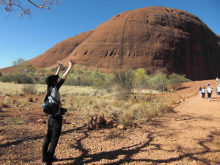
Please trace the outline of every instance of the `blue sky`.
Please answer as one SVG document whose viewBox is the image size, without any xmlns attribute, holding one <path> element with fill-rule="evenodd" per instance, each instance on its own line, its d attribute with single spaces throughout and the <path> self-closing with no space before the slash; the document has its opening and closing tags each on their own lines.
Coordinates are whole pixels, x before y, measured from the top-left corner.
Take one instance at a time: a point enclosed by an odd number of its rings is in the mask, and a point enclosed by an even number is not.
<svg viewBox="0 0 220 165">
<path fill-rule="evenodd" d="M 31 7 L 31 17 L 27 16 L 19 17 L 17 13 L 14 12 L 7 17 L 2 7 L 0 7 L 0 68 L 11 66 L 13 62 L 19 58 L 22 58 L 28 60 L 37 56 L 43 53 L 57 43 L 63 40 L 81 33 L 94 29 L 102 23 L 107 21 L 116 14 L 131 10 L 149 6 L 161 6 L 180 9 L 187 11 L 197 16 L 216 34 L 220 35 L 220 0 L 63 0 L 50 10 L 44 10 Z"/>
</svg>

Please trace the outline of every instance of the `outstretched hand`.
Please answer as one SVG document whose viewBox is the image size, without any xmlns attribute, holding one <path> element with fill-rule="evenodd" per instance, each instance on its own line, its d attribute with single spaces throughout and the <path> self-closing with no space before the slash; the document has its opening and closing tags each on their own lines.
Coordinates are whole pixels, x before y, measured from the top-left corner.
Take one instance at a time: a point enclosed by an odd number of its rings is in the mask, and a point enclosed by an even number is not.
<svg viewBox="0 0 220 165">
<path fill-rule="evenodd" d="M 77 60 L 70 59 L 69 62 L 69 66 L 71 66 L 75 65 L 76 61 Z"/>
<path fill-rule="evenodd" d="M 63 75 L 62 78 L 63 79 L 65 80 L 67 77 L 74 64 L 76 63 L 76 60 L 70 59 L 69 61 L 69 65 L 67 69 Z"/>
<path fill-rule="evenodd" d="M 64 65 L 59 61 L 57 61 L 58 66 L 61 67 Z"/>
</svg>

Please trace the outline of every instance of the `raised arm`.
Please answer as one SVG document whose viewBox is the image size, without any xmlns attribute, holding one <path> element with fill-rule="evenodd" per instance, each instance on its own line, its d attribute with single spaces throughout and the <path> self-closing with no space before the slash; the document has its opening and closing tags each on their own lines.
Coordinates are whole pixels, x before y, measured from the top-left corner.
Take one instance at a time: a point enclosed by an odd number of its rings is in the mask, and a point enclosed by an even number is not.
<svg viewBox="0 0 220 165">
<path fill-rule="evenodd" d="M 65 80 L 67 77 L 70 71 L 76 62 L 76 61 L 70 59 L 68 68 L 67 69 L 63 75 L 62 78 L 63 79 Z"/>
<path fill-rule="evenodd" d="M 63 66 L 61 62 L 59 61 L 57 61 L 58 67 L 56 72 L 55 75 L 59 75 L 61 67 Z"/>
</svg>

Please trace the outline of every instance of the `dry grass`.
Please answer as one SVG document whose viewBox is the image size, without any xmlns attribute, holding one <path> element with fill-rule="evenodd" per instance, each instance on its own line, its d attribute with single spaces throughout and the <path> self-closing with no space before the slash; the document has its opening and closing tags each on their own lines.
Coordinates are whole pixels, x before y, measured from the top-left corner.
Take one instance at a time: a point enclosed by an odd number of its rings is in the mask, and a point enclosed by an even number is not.
<svg viewBox="0 0 220 165">
<path fill-rule="evenodd" d="M 176 103 L 181 99 L 175 95 L 171 93 L 158 93 L 156 90 L 152 93 L 146 90 L 142 90 L 141 97 L 137 99 L 126 97 L 126 99 L 119 99 L 118 96 L 119 91 L 115 92 L 109 93 L 103 90 L 98 90 L 91 87 L 64 86 L 60 89 L 62 106 L 68 109 L 68 111 L 74 111 L 81 114 L 84 118 L 90 118 L 93 114 L 103 115 L 106 117 L 111 117 L 116 114 L 118 123 L 123 124 L 127 127 L 133 125 L 135 120 L 142 120 L 146 121 L 150 120 L 155 117 L 171 111 Z M 0 108 L 4 108 L 6 105 L 9 106 L 23 107 L 30 104 L 34 103 L 35 101 L 34 97 L 24 94 L 22 90 L 23 85 L 19 84 L 8 83 L 4 83 L 0 82 L 0 93 L 6 97 L 0 104 Z M 45 93 L 46 89 L 46 85 L 35 84 L 36 94 L 41 94 Z M 20 100 L 14 100 L 9 96 L 14 94 L 15 95 L 24 95 Z M 38 99 L 35 100 L 38 101 Z"/>
<path fill-rule="evenodd" d="M 9 125 L 20 125 L 25 124 L 26 121 L 22 115 L 21 116 L 12 118 L 13 117 L 10 117 L 3 121 L 4 124 Z"/>
<path fill-rule="evenodd" d="M 3 108 L 7 108 L 10 107 L 6 104 L 2 102 L 0 102 L 0 110 Z"/>
<path fill-rule="evenodd" d="M 135 120 L 149 121 L 156 117 L 164 114 L 173 110 L 175 104 L 179 101 L 179 97 L 169 94 L 154 94 L 151 101 L 148 99 L 148 95 L 143 95 L 142 99 L 135 101 L 131 98 L 126 100 L 115 99 L 114 95 L 106 97 L 76 96 L 72 95 L 64 99 L 64 106 L 70 110 L 80 111 L 79 112 L 83 117 L 89 118 L 93 115 L 97 114 L 98 115 L 103 115 L 106 117 L 110 117 L 114 114 L 118 115 L 117 116 L 118 123 L 123 124 L 127 127 L 132 126 Z"/>
<path fill-rule="evenodd" d="M 36 88 L 35 84 L 24 84 L 22 90 L 23 93 L 26 94 L 35 94 L 36 92 Z"/>
<path fill-rule="evenodd" d="M 60 93 L 65 96 L 73 94 L 77 96 L 83 96 L 81 95 L 88 96 L 93 96 L 94 94 L 99 95 L 105 95 L 109 94 L 105 91 L 103 90 L 97 90 L 91 87 L 86 87 L 88 86 L 83 87 L 77 86 L 69 86 L 63 85 L 61 89 L 60 88 Z M 7 83 L 1 82 L 0 83 L 0 94 L 4 96 L 9 95 L 22 95 L 25 93 L 21 90 L 24 88 L 24 84 Z M 47 86 L 45 85 L 39 84 L 35 84 L 36 94 L 45 94 Z"/>
</svg>

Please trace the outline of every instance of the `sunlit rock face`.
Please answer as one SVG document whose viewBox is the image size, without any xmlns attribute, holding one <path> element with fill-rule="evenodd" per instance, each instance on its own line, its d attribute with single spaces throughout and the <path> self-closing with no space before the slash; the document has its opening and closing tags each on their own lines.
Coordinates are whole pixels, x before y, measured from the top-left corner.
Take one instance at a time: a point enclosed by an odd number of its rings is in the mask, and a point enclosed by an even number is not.
<svg viewBox="0 0 220 165">
<path fill-rule="evenodd" d="M 55 65 L 57 61 L 60 61 L 68 57 L 74 50 L 77 47 L 86 39 L 88 38 L 88 36 L 94 31 L 90 31 L 88 32 L 82 33 L 73 37 L 67 39 L 58 43 L 54 46 L 48 50 L 44 53 L 28 61 L 33 64 L 39 68 L 43 68 L 48 67 Z"/>
<path fill-rule="evenodd" d="M 168 73 L 175 72 L 181 74 L 185 74 L 187 78 L 194 80 L 208 79 L 216 77 L 220 72 L 220 38 L 216 35 L 197 17 L 185 11 L 175 9 L 160 7 L 148 7 L 121 13 L 115 16 L 108 21 L 102 24 L 93 30 L 65 40 L 57 44 L 43 54 L 29 61 L 38 67 L 48 67 L 54 65 L 58 59 L 67 64 L 68 59 L 72 58 L 77 59 L 77 63 L 83 65 L 95 68 L 102 71 L 111 72 L 119 70 L 141 68 L 145 68 L 148 74 L 160 69 L 162 69 Z"/>
</svg>

